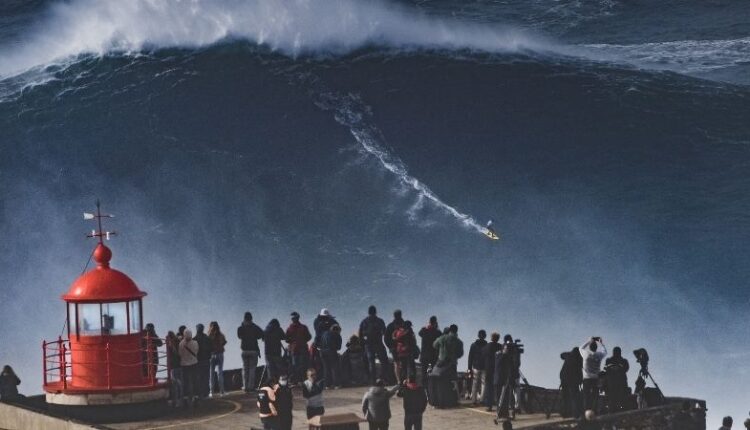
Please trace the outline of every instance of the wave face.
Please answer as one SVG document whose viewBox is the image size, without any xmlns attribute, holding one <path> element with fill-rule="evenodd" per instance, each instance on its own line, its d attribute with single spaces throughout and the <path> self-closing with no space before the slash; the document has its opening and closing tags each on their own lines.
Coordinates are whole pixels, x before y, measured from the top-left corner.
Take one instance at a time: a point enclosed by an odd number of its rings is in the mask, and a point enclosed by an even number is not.
<svg viewBox="0 0 750 430">
<path fill-rule="evenodd" d="M 747 41 L 736 3 L 710 13 L 704 2 L 672 2 L 674 29 L 663 23 L 663 6 L 633 2 L 507 1 L 501 7 L 485 2 L 245 2 L 100 2 L 73 0 L 65 3 L 3 2 L 0 11 L 0 247 L 0 303 L 9 304 L 0 315 L 7 347 L 0 350 L 0 362 L 16 364 L 28 393 L 39 392 L 38 362 L 19 363 L 19 357 L 37 357 L 39 339 L 57 335 L 64 312 L 57 298 L 78 274 L 92 245 L 81 238 L 91 226 L 78 219 L 97 197 L 116 215 L 113 265 L 131 275 L 148 294 L 145 312 L 161 333 L 180 324 L 214 320 L 230 329 L 247 309 L 261 322 L 296 309 L 308 319 L 323 306 L 332 309 L 349 331 L 372 302 L 386 312 L 398 305 L 417 325 L 435 313 L 443 323 L 457 322 L 466 341 L 479 327 L 513 333 L 525 341 L 524 372 L 538 385 L 557 385 L 558 355 L 594 333 L 627 351 L 646 346 L 652 358 L 651 369 L 667 394 L 707 397 L 712 422 L 747 407 L 725 394 L 746 390 L 750 369 L 736 359 L 750 353 L 734 340 L 747 338 L 747 326 L 735 324 L 747 300 L 749 244 L 750 89 L 742 80 Z M 476 231 L 491 217 L 504 240 L 492 243 Z M 239 366 L 237 345 L 230 342 L 227 366 Z M 700 10 L 693 34 L 680 23 Z M 637 27 L 637 35 L 618 28 L 617 21 Z"/>
</svg>

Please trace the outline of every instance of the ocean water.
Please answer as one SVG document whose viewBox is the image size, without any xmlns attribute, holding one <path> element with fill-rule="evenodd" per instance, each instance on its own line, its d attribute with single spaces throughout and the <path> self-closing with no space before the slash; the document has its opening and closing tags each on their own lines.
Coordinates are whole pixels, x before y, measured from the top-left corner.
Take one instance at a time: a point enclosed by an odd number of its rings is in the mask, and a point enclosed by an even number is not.
<svg viewBox="0 0 750 430">
<path fill-rule="evenodd" d="M 160 334 L 179 325 L 218 320 L 229 334 L 248 309 L 261 324 L 297 309 L 309 323 L 322 306 L 333 310 L 349 335 L 372 302 L 386 315 L 397 306 L 419 326 L 435 313 L 443 324 L 456 322 L 466 343 L 480 327 L 522 338 L 527 347 L 522 370 L 534 385 L 558 386 L 559 353 L 600 334 L 610 348 L 619 344 L 636 369 L 631 350 L 646 346 L 652 358 L 651 371 L 666 394 L 706 398 L 711 428 L 726 414 L 741 422 L 748 410 L 747 284 L 750 249 L 750 151 L 750 3 L 734 1 L 324 1 L 18 1 L 0 3 L 0 322 L 4 328 L 0 360 L 18 369 L 25 393 L 40 393 L 40 341 L 58 336 L 66 313 L 59 297 L 80 273 L 93 244 L 83 237 L 92 227 L 80 218 L 98 196 L 116 217 L 109 226 L 121 233 L 112 243 L 114 262 L 148 292 L 144 312 Z M 503 239 L 492 243 L 478 232 L 490 218 Z M 228 366 L 239 366 L 238 342 L 229 343 Z"/>
</svg>

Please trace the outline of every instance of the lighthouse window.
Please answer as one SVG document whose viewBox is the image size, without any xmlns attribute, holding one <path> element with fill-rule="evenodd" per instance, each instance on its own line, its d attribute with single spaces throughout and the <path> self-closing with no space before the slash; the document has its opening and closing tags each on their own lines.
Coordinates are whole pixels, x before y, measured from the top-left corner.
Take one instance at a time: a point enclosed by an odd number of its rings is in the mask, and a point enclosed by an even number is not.
<svg viewBox="0 0 750 430">
<path fill-rule="evenodd" d="M 129 313 L 130 319 L 130 333 L 137 333 L 141 331 L 141 321 L 140 312 L 141 308 L 140 305 L 140 301 L 132 301 L 128 303 L 130 307 Z"/>
<path fill-rule="evenodd" d="M 79 327 L 81 335 L 89 336 L 101 334 L 101 305 L 97 303 L 93 304 L 79 304 L 79 316 L 80 322 Z"/>
<path fill-rule="evenodd" d="M 75 334 L 77 331 L 76 308 L 76 303 L 68 303 L 68 323 L 69 321 L 68 331 L 69 335 L 71 333 Z"/>
<path fill-rule="evenodd" d="M 102 334 L 118 335 L 127 333 L 127 310 L 125 301 L 120 303 L 106 303 L 102 304 Z"/>
</svg>

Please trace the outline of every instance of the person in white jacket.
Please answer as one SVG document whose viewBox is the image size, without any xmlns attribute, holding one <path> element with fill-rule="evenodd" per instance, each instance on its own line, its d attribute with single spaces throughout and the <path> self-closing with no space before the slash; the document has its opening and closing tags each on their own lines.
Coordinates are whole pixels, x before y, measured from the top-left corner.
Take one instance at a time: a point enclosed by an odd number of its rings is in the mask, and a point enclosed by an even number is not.
<svg viewBox="0 0 750 430">
<path fill-rule="evenodd" d="M 598 386 L 598 380 L 602 362 L 607 355 L 607 351 L 605 346 L 601 337 L 592 337 L 578 349 L 583 359 L 583 386 L 584 410 L 596 410 L 599 391 Z"/>
<path fill-rule="evenodd" d="M 192 405 L 197 397 L 197 382 L 198 358 L 199 345 L 192 337 L 192 332 L 186 329 L 183 334 L 183 339 L 180 341 L 178 350 L 180 358 L 180 362 L 183 375 L 184 388 L 183 392 L 187 402 Z"/>
</svg>

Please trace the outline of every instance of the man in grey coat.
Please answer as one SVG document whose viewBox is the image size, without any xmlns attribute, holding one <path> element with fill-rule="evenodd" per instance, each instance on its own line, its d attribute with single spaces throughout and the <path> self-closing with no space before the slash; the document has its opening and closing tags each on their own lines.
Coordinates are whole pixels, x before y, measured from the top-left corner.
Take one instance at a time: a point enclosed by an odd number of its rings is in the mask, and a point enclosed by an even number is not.
<svg viewBox="0 0 750 430">
<path fill-rule="evenodd" d="M 388 430 L 389 425 L 389 421 L 391 417 L 390 404 L 390 398 L 394 396 L 400 387 L 397 385 L 391 388 L 386 388 L 383 380 L 377 380 L 374 386 L 370 387 L 363 397 L 362 406 L 363 413 L 368 422 L 370 430 Z"/>
</svg>

